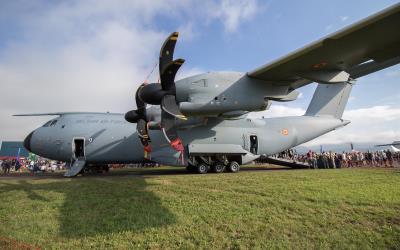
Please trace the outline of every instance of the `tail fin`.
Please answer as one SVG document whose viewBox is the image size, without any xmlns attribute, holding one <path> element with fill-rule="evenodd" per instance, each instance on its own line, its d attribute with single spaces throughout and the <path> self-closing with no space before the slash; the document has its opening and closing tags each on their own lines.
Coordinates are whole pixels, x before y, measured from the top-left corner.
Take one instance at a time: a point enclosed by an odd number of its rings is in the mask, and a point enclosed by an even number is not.
<svg viewBox="0 0 400 250">
<path fill-rule="evenodd" d="M 305 114 L 307 116 L 331 116 L 340 119 L 342 116 L 346 105 L 349 98 L 352 87 L 352 83 L 344 82 L 343 83 L 329 84 L 319 84 L 316 90 Z"/>
</svg>

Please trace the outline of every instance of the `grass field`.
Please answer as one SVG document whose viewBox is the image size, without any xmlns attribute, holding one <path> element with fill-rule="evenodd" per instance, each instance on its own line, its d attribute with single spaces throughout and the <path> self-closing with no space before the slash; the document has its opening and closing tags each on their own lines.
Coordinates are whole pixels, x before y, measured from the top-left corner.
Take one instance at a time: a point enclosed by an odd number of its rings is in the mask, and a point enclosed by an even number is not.
<svg viewBox="0 0 400 250">
<path fill-rule="evenodd" d="M 385 248 L 400 249 L 400 171 L 391 169 L 295 170 L 245 171 L 238 174 L 210 174 L 204 175 L 168 174 L 171 169 L 166 169 L 165 174 L 157 175 L 138 174 L 101 177 L 80 177 L 72 179 L 54 178 L 0 178 L 0 249 L 11 245 L 47 248 L 193 248 L 303 248 L 349 248 L 370 249 Z"/>
</svg>

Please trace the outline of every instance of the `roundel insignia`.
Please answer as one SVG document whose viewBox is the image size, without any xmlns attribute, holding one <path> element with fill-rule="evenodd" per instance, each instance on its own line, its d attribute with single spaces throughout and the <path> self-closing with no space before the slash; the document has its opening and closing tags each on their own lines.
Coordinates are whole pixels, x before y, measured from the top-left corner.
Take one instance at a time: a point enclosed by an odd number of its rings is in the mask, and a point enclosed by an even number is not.
<svg viewBox="0 0 400 250">
<path fill-rule="evenodd" d="M 321 62 L 316 64 L 312 66 L 314 69 L 319 69 L 325 67 L 328 63 L 324 61 Z"/>
<path fill-rule="evenodd" d="M 91 136 L 89 139 L 90 144 L 91 143 L 93 142 L 93 138 Z"/>
<path fill-rule="evenodd" d="M 288 129 L 283 129 L 281 132 L 281 134 L 287 136 L 289 133 Z"/>
</svg>

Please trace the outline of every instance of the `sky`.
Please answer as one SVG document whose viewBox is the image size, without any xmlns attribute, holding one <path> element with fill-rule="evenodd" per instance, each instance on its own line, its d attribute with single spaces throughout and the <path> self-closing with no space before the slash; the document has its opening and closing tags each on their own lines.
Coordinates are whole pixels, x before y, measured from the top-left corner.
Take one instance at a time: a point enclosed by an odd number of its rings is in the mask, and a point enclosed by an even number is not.
<svg viewBox="0 0 400 250">
<path fill-rule="evenodd" d="M 179 73 L 178 78 L 209 71 L 233 71 L 248 72 L 305 45 L 398 2 L 389 0 L 322 1 L 318 0 L 291 1 L 287 0 L 203 0 L 154 0 L 150 1 L 122 0 L 64 0 L 5 0 L 0 2 L 0 140 L 21 140 L 31 131 L 43 124 L 50 117 L 13 117 L 12 114 L 25 113 L 76 111 L 114 112 L 123 113 L 135 107 L 134 94 L 138 85 L 143 82 L 158 60 L 159 49 L 166 36 L 173 31 L 180 31 L 180 36 L 174 55 L 187 59 Z M 343 118 L 353 121 L 348 126 L 309 142 L 305 146 L 342 143 L 387 143 L 400 139 L 400 66 L 395 66 L 359 79 L 354 87 Z M 312 84 L 300 89 L 301 94 L 298 100 L 284 104 L 274 102 L 270 110 L 251 115 L 272 117 L 304 114 L 316 86 Z M 157 74 L 152 74 L 149 80 L 157 80 Z"/>
</svg>

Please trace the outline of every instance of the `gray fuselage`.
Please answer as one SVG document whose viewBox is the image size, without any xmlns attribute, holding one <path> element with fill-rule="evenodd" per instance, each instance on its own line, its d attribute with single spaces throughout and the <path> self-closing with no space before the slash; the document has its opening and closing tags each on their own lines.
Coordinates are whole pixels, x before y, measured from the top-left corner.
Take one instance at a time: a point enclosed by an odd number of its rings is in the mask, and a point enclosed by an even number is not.
<svg viewBox="0 0 400 250">
<path fill-rule="evenodd" d="M 145 161 L 143 154 L 143 147 L 136 133 L 136 125 L 126 122 L 122 114 L 98 113 L 87 113 L 83 114 L 66 114 L 52 120 L 48 123 L 32 132 L 25 141 L 25 145 L 34 153 L 47 158 L 63 161 L 72 161 L 74 157 L 74 139 L 84 139 L 84 155 L 87 163 L 136 163 Z M 256 119 L 245 118 L 232 120 L 226 120 L 218 118 L 208 118 L 204 125 L 188 128 L 180 128 L 179 135 L 188 149 L 192 145 L 218 146 L 218 152 L 225 153 L 224 145 L 238 145 L 245 151 L 250 152 L 250 135 L 257 136 L 257 152 L 252 152 L 254 156 L 246 159 L 253 160 L 261 155 L 272 155 L 300 144 L 347 124 L 347 121 L 330 117 L 299 116 L 291 117 Z M 150 130 L 153 148 L 163 147 L 170 148 L 160 130 Z M 168 160 L 169 153 L 165 153 L 163 157 L 151 159 L 156 162 L 173 165 L 180 165 Z"/>
</svg>

